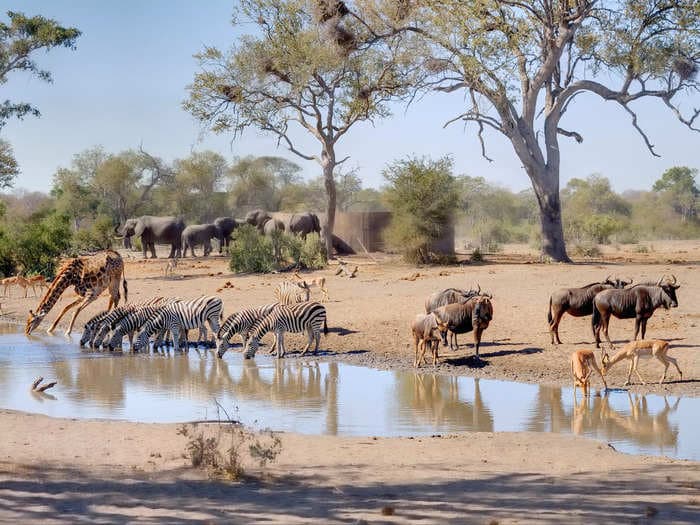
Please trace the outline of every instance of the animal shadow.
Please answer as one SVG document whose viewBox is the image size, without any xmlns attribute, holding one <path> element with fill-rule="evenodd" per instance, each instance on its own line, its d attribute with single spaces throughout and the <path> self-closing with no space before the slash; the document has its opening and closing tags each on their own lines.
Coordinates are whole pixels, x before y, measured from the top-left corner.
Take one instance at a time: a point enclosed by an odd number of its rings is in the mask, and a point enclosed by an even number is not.
<svg viewBox="0 0 700 525">
<path fill-rule="evenodd" d="M 465 366 L 469 368 L 476 369 L 480 369 L 490 365 L 490 362 L 482 357 L 478 358 L 474 355 L 467 356 L 455 358 L 447 358 L 444 362 L 450 365 L 457 366 Z"/>
<path fill-rule="evenodd" d="M 348 329 L 340 327 L 333 327 L 328 329 L 329 334 L 330 333 L 335 333 L 342 337 L 343 336 L 359 333 L 359 331 L 355 330 Z"/>
</svg>

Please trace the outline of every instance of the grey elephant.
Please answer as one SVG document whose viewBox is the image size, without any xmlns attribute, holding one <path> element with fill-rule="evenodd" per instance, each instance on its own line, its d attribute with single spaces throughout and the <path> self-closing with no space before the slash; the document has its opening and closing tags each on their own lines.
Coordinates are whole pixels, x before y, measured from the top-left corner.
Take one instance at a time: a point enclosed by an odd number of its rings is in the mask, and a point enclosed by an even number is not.
<svg viewBox="0 0 700 525">
<path fill-rule="evenodd" d="M 232 217 L 220 217 L 215 219 L 213 224 L 219 228 L 220 232 L 218 239 L 219 241 L 219 254 L 223 253 L 224 246 L 228 249 L 230 242 L 232 233 L 240 224 Z"/>
<path fill-rule="evenodd" d="M 272 235 L 273 232 L 277 230 L 283 232 L 285 231 L 285 227 L 284 223 L 280 219 L 272 218 L 264 223 L 263 228 L 263 233 L 268 236 Z"/>
<path fill-rule="evenodd" d="M 264 231 L 264 227 L 265 223 L 269 221 L 272 217 L 269 213 L 264 210 L 260 209 L 255 209 L 247 214 L 245 218 L 245 223 L 255 226 L 262 234 Z"/>
<path fill-rule="evenodd" d="M 303 238 L 308 234 L 315 232 L 320 234 L 321 230 L 320 220 L 316 214 L 309 212 L 304 213 L 296 213 L 291 215 L 289 222 L 288 231 Z"/>
<path fill-rule="evenodd" d="M 204 249 L 204 256 L 207 256 L 212 250 L 211 239 L 219 239 L 222 231 L 214 224 L 199 224 L 187 226 L 182 233 L 182 256 L 185 257 L 189 247 L 192 257 L 197 257 L 194 250 L 195 246 L 202 245 Z"/>
<path fill-rule="evenodd" d="M 171 248 L 169 258 L 176 258 L 181 256 L 181 237 L 182 233 L 185 228 L 185 224 L 182 218 L 174 217 L 143 216 L 136 218 L 128 219 L 123 226 L 116 226 L 115 231 L 117 238 L 124 238 L 124 247 L 131 248 L 131 238 L 135 236 L 140 237 L 144 256 L 147 257 L 147 251 L 151 251 L 151 257 L 156 259 L 155 244 L 170 244 Z"/>
</svg>

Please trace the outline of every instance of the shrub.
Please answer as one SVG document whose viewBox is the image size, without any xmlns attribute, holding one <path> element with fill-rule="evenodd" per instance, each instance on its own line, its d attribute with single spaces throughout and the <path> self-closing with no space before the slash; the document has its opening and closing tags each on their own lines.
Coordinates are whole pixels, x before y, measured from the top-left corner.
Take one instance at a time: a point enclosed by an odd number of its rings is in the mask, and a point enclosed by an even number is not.
<svg viewBox="0 0 700 525">
<path fill-rule="evenodd" d="M 327 264 L 327 257 L 325 245 L 318 234 L 313 233 L 306 236 L 301 245 L 301 250 L 298 262 L 307 268 L 312 270 L 324 268 Z"/>
<path fill-rule="evenodd" d="M 384 170 L 383 175 L 389 184 L 386 190 L 387 201 L 393 213 L 392 221 L 386 235 L 386 240 L 390 246 L 402 254 L 405 260 L 412 263 L 428 263 L 436 261 L 434 245 L 442 236 L 452 221 L 452 216 L 458 201 L 458 196 L 456 180 L 452 174 L 452 161 L 448 156 L 436 161 L 425 159 L 410 159 L 395 162 Z"/>
<path fill-rule="evenodd" d="M 94 221 L 89 228 L 85 228 L 77 231 L 73 236 L 72 245 L 73 250 L 77 252 L 86 251 L 92 251 L 112 248 L 113 232 L 113 225 L 111 220 L 108 216 L 100 215 Z"/>
<path fill-rule="evenodd" d="M 40 273 L 48 277 L 53 277 L 58 258 L 69 250 L 72 238 L 72 234 L 68 217 L 64 215 L 51 214 L 43 218 L 34 218 L 20 227 L 15 237 L 13 244 L 17 266 L 21 267 L 22 271 L 28 274 Z"/>
<path fill-rule="evenodd" d="M 586 243 L 577 243 L 573 245 L 571 250 L 571 254 L 578 257 L 585 257 L 587 258 L 598 257 L 602 254 L 600 250 L 596 244 Z"/>
<path fill-rule="evenodd" d="M 251 225 L 246 224 L 236 229 L 233 234 L 233 241 L 230 246 L 230 269 L 236 273 L 247 272 L 264 273 L 274 271 L 276 260 L 275 262 L 273 244 L 271 239 L 259 233 L 257 229 Z"/>
</svg>

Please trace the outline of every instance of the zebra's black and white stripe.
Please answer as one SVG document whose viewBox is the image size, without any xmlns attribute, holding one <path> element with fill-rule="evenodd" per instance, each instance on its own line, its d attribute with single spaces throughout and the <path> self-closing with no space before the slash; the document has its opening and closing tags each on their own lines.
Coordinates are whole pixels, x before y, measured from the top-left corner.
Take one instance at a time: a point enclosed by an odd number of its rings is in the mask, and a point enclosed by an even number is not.
<svg viewBox="0 0 700 525">
<path fill-rule="evenodd" d="M 146 306 L 161 304 L 165 299 L 161 297 L 156 297 L 137 303 L 132 303 L 119 307 L 107 312 L 105 316 L 99 321 L 99 325 L 95 326 L 94 330 L 89 339 L 89 343 L 92 348 L 100 348 L 110 332 L 114 330 L 115 325 L 126 316 L 139 309 Z"/>
<path fill-rule="evenodd" d="M 130 334 L 130 343 L 133 343 L 133 334 L 145 324 L 150 319 L 156 317 L 164 306 L 178 300 L 179 299 L 163 300 L 157 303 L 141 306 L 133 310 L 126 315 L 113 322 L 110 327 L 112 334 L 106 346 L 111 350 L 121 348 L 124 335 Z"/>
<path fill-rule="evenodd" d="M 220 359 L 227 350 L 229 345 L 230 339 L 237 334 L 241 335 L 245 349 L 251 328 L 259 321 L 270 313 L 280 303 L 272 303 L 257 307 L 247 308 L 231 315 L 225 320 L 217 334 L 218 343 L 217 347 L 218 349 L 217 354 Z"/>
<path fill-rule="evenodd" d="M 284 343 L 284 332 L 298 333 L 306 331 L 309 337 L 307 343 L 300 355 L 306 354 L 315 338 L 314 354 L 318 351 L 321 328 L 324 334 L 328 333 L 326 318 L 326 308 L 318 302 L 306 302 L 289 305 L 280 305 L 272 310 L 269 314 L 258 322 L 249 332 L 249 340 L 244 355 L 245 359 L 254 357 L 262 337 L 269 331 L 274 332 L 278 358 L 284 356 L 285 352 Z"/>
<path fill-rule="evenodd" d="M 102 320 L 112 313 L 115 309 L 111 310 L 106 310 L 97 314 L 91 318 L 84 324 L 83 333 L 81 337 L 79 345 L 83 347 L 87 345 L 92 346 L 95 336 L 101 325 Z"/>
<path fill-rule="evenodd" d="M 205 296 L 189 301 L 179 301 L 164 305 L 156 317 L 149 319 L 144 325 L 134 345 L 136 351 L 148 347 L 148 341 L 150 336 L 157 331 L 170 330 L 175 350 L 180 350 L 180 333 L 187 330 L 198 328 L 200 332 L 200 340 L 206 339 L 207 335 L 205 323 L 209 324 L 212 332 L 218 333 L 221 320 L 223 316 L 223 304 L 221 298 L 210 296 Z"/>
<path fill-rule="evenodd" d="M 298 282 L 292 281 L 282 281 L 275 289 L 274 293 L 278 303 L 283 305 L 287 305 L 304 302 L 308 302 L 310 297 L 310 288 L 305 281 Z"/>
</svg>

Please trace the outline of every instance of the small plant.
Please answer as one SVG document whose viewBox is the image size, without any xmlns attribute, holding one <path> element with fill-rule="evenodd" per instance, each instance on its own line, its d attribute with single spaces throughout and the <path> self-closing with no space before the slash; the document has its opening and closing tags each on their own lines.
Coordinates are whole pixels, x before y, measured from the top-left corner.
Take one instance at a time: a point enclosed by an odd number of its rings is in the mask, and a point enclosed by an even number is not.
<svg viewBox="0 0 700 525">
<path fill-rule="evenodd" d="M 327 256 L 324 244 L 318 234 L 313 233 L 306 236 L 302 243 L 298 262 L 307 268 L 312 270 L 324 268 L 327 264 Z"/>
<path fill-rule="evenodd" d="M 579 257 L 592 258 L 601 256 L 601 252 L 596 244 L 582 243 L 578 243 L 573 246 L 571 251 L 572 255 Z"/>
<path fill-rule="evenodd" d="M 640 245 L 636 246 L 634 251 L 637 253 L 649 253 L 649 249 L 647 246 L 643 245 Z"/>
<path fill-rule="evenodd" d="M 282 450 L 282 440 L 270 430 L 258 432 L 252 431 L 229 419 L 229 421 L 219 423 L 214 429 L 207 427 L 203 430 L 198 430 L 197 424 L 183 424 L 177 429 L 177 434 L 184 436 L 187 440 L 184 457 L 189 459 L 192 467 L 206 471 L 210 477 L 226 478 L 233 481 L 243 479 L 246 473 L 245 463 L 250 462 L 256 462 L 259 468 L 265 468 L 267 464 L 276 460 Z M 248 453 L 246 457 L 243 453 L 245 449 Z"/>
<path fill-rule="evenodd" d="M 470 261 L 473 262 L 482 262 L 484 259 L 483 255 L 479 248 L 475 248 L 472 252 L 470 256 Z"/>
</svg>

